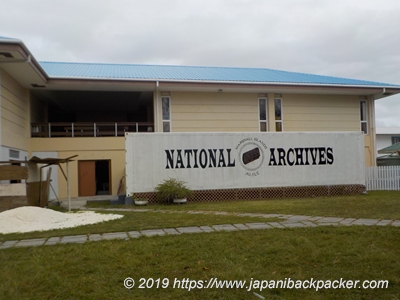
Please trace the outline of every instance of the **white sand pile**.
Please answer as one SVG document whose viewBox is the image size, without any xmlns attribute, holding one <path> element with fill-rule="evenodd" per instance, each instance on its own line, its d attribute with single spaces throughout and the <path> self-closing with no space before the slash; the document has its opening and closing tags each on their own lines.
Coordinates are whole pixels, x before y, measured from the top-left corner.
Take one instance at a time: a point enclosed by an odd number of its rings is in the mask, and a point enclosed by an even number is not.
<svg viewBox="0 0 400 300">
<path fill-rule="evenodd" d="M 108 214 L 101 214 L 93 212 L 63 213 L 49 209 L 30 206 L 25 206 L 5 211 L 0 213 L 0 233 L 4 234 L 9 233 L 23 232 L 40 231 L 55 229 L 75 227 L 77 226 L 91 224 L 122 218 L 124 215 Z"/>
</svg>

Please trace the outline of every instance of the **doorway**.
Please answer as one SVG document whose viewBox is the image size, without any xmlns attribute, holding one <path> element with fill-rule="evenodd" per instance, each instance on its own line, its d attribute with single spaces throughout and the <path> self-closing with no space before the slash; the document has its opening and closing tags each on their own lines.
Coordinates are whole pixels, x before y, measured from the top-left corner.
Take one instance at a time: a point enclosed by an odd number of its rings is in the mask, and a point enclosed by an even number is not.
<svg viewBox="0 0 400 300">
<path fill-rule="evenodd" d="M 111 194 L 110 187 L 110 170 L 111 160 L 88 160 L 86 161 L 78 161 L 78 192 L 80 197 L 88 196 L 103 195 L 107 195 Z"/>
</svg>

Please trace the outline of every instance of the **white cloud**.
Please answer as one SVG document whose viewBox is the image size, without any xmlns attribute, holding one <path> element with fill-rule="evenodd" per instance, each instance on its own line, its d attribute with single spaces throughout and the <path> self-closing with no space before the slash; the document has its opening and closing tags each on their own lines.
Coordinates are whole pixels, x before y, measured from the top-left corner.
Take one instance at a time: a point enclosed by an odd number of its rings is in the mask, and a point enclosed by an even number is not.
<svg viewBox="0 0 400 300">
<path fill-rule="evenodd" d="M 38 60 L 57 61 L 135 63 L 260 67 L 345 77 L 400 84 L 400 40 L 397 35 L 400 24 L 400 0 L 386 0 L 382 2 L 374 0 L 338 0 L 332 1 L 310 0 L 201 0 L 113 0 L 57 0 L 16 0 L 2 2 L 0 14 L 0 35 L 21 38 Z M 400 119 L 395 115 L 399 110 L 400 97 L 391 97 L 377 101 L 376 122 L 387 126 L 400 126 Z"/>
</svg>

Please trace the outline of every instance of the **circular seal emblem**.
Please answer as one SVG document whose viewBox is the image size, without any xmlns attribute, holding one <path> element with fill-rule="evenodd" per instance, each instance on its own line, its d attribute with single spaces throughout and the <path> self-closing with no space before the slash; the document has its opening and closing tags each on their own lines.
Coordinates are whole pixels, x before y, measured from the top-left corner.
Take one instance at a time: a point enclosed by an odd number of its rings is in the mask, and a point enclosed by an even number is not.
<svg viewBox="0 0 400 300">
<path fill-rule="evenodd" d="M 243 168 L 244 168 L 249 171 L 255 171 L 259 169 L 262 165 L 264 161 L 265 156 L 263 151 L 261 147 L 257 143 L 253 142 L 249 142 L 247 143 L 246 143 L 240 148 L 239 153 L 239 160 Z"/>
</svg>

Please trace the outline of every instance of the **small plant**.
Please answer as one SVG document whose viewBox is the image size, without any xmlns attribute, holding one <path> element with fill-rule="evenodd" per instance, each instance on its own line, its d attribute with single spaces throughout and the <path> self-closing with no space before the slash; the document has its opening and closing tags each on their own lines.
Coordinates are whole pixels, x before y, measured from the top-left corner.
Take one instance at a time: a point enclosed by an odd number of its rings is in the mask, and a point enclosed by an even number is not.
<svg viewBox="0 0 400 300">
<path fill-rule="evenodd" d="M 172 178 L 168 179 L 163 181 L 165 182 L 159 184 L 155 189 L 157 193 L 158 199 L 162 202 L 171 202 L 176 199 L 182 199 L 190 197 L 192 195 L 192 191 L 186 187 L 185 182 Z"/>
</svg>

